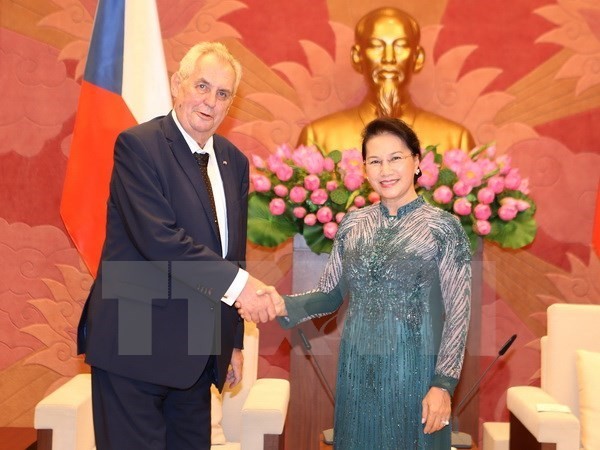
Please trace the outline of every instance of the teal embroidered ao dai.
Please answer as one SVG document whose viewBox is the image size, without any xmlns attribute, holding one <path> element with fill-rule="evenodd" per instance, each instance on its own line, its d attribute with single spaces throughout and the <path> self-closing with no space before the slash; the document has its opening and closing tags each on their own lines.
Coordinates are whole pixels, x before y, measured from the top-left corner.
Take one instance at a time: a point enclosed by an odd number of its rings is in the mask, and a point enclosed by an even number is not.
<svg viewBox="0 0 600 450">
<path fill-rule="evenodd" d="M 428 204 L 420 197 L 399 209 L 396 216 L 391 216 L 383 205 L 369 206 L 346 215 L 340 226 L 328 263 L 315 291 L 285 298 L 288 315 L 279 322 L 288 328 L 305 320 L 331 313 L 337 309 L 347 293 L 349 303 L 341 339 L 339 353 L 334 428 L 334 446 L 336 450 L 434 450 L 448 450 L 450 446 L 450 425 L 431 435 L 424 435 L 421 420 L 421 402 L 431 386 L 443 387 L 453 393 L 461 371 L 470 311 L 470 253 L 468 240 L 458 220 L 450 214 Z"/>
</svg>

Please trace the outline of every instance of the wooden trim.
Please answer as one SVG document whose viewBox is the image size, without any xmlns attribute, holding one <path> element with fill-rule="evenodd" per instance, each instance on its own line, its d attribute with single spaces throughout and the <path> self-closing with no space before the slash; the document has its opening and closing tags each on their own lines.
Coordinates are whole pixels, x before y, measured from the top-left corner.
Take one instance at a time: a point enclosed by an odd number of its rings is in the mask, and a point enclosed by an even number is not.
<svg viewBox="0 0 600 450">
<path fill-rule="evenodd" d="M 556 450 L 557 446 L 556 443 L 540 443 L 519 420 L 510 412 L 510 431 L 509 450 L 521 450 L 525 449 L 532 450 Z"/>
<path fill-rule="evenodd" d="M 52 437 L 53 429 L 37 429 L 37 450 L 52 450 Z"/>
</svg>

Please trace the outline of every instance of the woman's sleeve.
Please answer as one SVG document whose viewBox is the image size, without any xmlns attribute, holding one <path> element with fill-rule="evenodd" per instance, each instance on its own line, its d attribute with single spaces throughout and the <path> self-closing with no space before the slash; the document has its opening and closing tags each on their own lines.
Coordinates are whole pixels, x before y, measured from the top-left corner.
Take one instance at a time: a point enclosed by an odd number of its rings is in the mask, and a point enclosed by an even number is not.
<svg viewBox="0 0 600 450">
<path fill-rule="evenodd" d="M 283 296 L 288 314 L 287 316 L 278 318 L 280 325 L 285 328 L 290 328 L 308 320 L 335 312 L 341 306 L 346 291 L 342 279 L 342 257 L 345 237 L 348 226 L 347 214 L 341 223 L 335 238 L 330 255 L 325 268 L 315 289 L 311 291 L 295 295 Z"/>
<path fill-rule="evenodd" d="M 444 227 L 443 237 L 438 244 L 440 249 L 438 261 L 440 284 L 445 313 L 445 318 L 434 378 L 431 385 L 446 389 L 452 394 L 458 382 L 462 367 L 470 317 L 471 295 L 471 253 L 468 239 L 459 221 L 453 217 L 449 217 Z"/>
</svg>

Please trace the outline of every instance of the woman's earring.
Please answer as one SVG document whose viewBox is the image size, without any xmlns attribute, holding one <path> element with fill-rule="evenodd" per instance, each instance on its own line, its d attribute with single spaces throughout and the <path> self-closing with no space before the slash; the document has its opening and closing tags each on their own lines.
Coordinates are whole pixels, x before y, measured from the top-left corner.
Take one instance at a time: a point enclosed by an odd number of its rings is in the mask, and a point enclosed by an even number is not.
<svg viewBox="0 0 600 450">
<path fill-rule="evenodd" d="M 415 175 L 420 175 L 421 173 L 421 171 L 419 167 L 418 167 L 416 171 L 415 170 Z"/>
</svg>

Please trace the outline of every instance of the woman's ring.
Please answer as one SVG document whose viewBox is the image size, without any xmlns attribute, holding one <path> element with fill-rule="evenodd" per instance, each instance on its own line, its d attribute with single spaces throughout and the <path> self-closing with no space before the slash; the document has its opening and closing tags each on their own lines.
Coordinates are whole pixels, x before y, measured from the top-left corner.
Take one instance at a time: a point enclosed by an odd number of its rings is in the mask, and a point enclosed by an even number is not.
<svg viewBox="0 0 600 450">
<path fill-rule="evenodd" d="M 449 421 L 447 420 L 445 420 L 440 423 L 443 423 L 441 424 L 445 426 L 449 425 Z"/>
</svg>

